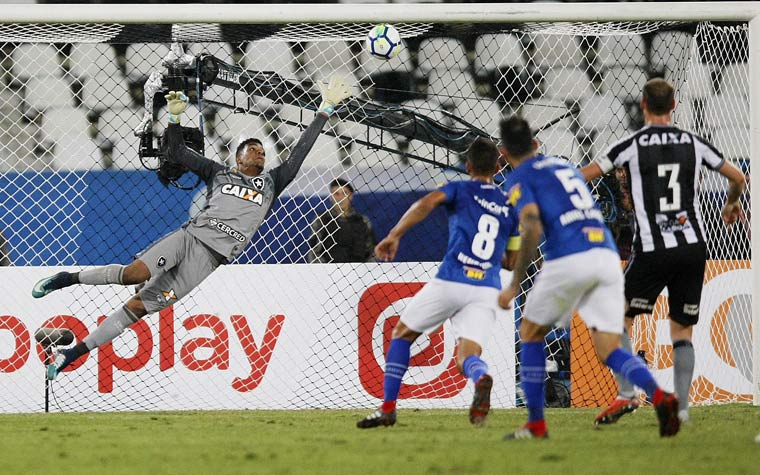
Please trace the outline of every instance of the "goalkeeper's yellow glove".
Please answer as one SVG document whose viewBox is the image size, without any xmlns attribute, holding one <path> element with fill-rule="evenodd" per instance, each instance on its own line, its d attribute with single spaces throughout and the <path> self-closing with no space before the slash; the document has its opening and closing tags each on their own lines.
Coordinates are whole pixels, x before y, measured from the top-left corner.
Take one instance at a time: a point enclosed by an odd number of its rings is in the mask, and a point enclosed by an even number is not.
<svg viewBox="0 0 760 475">
<path fill-rule="evenodd" d="M 180 124 L 180 116 L 185 110 L 187 106 L 188 100 L 187 96 L 182 91 L 170 91 L 165 97 L 169 114 L 169 124 Z"/>
<path fill-rule="evenodd" d="M 339 103 L 352 95 L 350 86 L 341 76 L 333 75 L 328 84 L 318 83 L 318 87 L 322 95 L 322 102 L 319 107 L 319 112 L 325 112 L 328 116 L 332 114 Z"/>
</svg>

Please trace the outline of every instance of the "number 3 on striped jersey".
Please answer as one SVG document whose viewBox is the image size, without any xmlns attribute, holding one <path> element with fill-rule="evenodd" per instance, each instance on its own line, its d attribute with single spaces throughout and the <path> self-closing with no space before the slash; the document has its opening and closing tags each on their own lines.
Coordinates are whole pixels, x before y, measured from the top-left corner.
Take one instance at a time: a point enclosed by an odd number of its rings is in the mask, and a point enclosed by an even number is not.
<svg viewBox="0 0 760 475">
<path fill-rule="evenodd" d="M 493 255 L 495 248 L 495 241 L 498 236 L 499 224 L 498 219 L 493 216 L 486 214 L 482 214 L 478 222 L 478 233 L 474 236 L 471 248 L 473 255 L 485 261 L 489 260 Z"/>
<path fill-rule="evenodd" d="M 680 165 L 676 163 L 674 164 L 662 164 L 658 165 L 658 176 L 663 177 L 668 176 L 668 189 L 672 195 L 672 199 L 668 201 L 667 197 L 660 197 L 659 202 L 660 212 L 676 211 L 681 209 L 681 194 L 680 185 L 678 181 L 678 177 Z"/>
</svg>

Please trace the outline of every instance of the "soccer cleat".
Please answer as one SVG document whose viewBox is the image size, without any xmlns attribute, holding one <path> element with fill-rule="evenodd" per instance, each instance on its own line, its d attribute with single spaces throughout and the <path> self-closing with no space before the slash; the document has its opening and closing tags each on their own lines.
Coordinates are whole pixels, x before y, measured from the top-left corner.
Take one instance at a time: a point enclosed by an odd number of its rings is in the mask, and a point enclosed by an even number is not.
<svg viewBox="0 0 760 475">
<path fill-rule="evenodd" d="M 490 395 L 493 384 L 493 380 L 491 376 L 487 374 L 483 374 L 478 380 L 475 385 L 475 390 L 472 404 L 471 405 L 469 413 L 469 419 L 472 424 L 477 425 L 481 425 L 485 423 L 490 407 Z"/>
<path fill-rule="evenodd" d="M 655 408 L 659 423 L 660 435 L 663 437 L 668 437 L 676 435 L 680 428 L 680 420 L 678 416 L 678 401 L 674 394 L 670 393 L 663 393 L 662 397 L 659 402 L 655 404 Z"/>
<path fill-rule="evenodd" d="M 544 425 L 544 430 L 540 432 L 534 428 L 531 428 L 531 423 L 527 423 L 526 425 L 516 431 L 512 433 L 507 434 L 502 438 L 505 440 L 532 439 L 548 439 L 548 431 L 546 431 Z"/>
<path fill-rule="evenodd" d="M 378 409 L 363 419 L 357 422 L 357 427 L 362 429 L 378 427 L 379 426 L 393 426 L 396 422 L 396 411 L 384 412 L 380 409 Z"/>
<path fill-rule="evenodd" d="M 678 420 L 679 418 L 681 424 L 689 424 L 690 422 L 690 418 L 688 409 L 683 409 L 678 412 Z"/>
<path fill-rule="evenodd" d="M 32 296 L 35 298 L 40 298 L 48 294 L 53 291 L 72 285 L 72 278 L 70 273 L 66 272 L 59 272 L 59 273 L 41 280 L 34 285 L 32 292 Z"/>
<path fill-rule="evenodd" d="M 73 348 L 71 349 L 65 349 L 56 351 L 53 363 L 47 365 L 46 370 L 46 378 L 51 381 L 55 379 L 60 372 L 73 361 Z"/>
<path fill-rule="evenodd" d="M 632 398 L 630 399 L 618 397 L 603 411 L 597 415 L 594 422 L 596 425 L 605 424 L 614 424 L 621 417 L 626 414 L 635 412 L 640 406 L 639 398 Z"/>
</svg>

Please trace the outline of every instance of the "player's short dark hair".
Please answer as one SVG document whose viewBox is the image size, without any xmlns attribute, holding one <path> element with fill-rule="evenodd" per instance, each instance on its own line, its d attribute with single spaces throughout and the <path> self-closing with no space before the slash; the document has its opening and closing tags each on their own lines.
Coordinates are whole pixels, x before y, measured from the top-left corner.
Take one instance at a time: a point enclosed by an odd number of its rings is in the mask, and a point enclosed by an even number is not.
<svg viewBox="0 0 760 475">
<path fill-rule="evenodd" d="M 661 78 L 653 78 L 646 83 L 643 89 L 643 99 L 649 112 L 655 115 L 663 115 L 671 112 L 671 105 L 674 98 L 674 88 L 669 82 Z"/>
<path fill-rule="evenodd" d="M 495 173 L 497 164 L 500 154 L 499 149 L 493 141 L 483 138 L 477 138 L 470 146 L 467 152 L 467 159 L 470 164 L 472 172 L 483 175 L 491 174 Z"/>
<path fill-rule="evenodd" d="M 354 193 L 354 189 L 350 183 L 346 180 L 342 178 L 337 178 L 333 180 L 332 180 L 329 185 L 329 189 L 332 190 L 333 188 L 344 187 L 348 189 L 351 193 Z"/>
<path fill-rule="evenodd" d="M 247 146 L 255 144 L 263 147 L 262 143 L 259 139 L 255 138 L 248 138 L 240 143 L 237 148 L 235 154 L 237 158 L 243 151 Z"/>
<path fill-rule="evenodd" d="M 533 142 L 534 136 L 529 124 L 526 120 L 518 116 L 514 115 L 509 117 L 502 119 L 500 123 L 500 129 L 502 145 L 510 155 L 517 157 L 525 156 L 531 153 L 534 148 Z"/>
</svg>

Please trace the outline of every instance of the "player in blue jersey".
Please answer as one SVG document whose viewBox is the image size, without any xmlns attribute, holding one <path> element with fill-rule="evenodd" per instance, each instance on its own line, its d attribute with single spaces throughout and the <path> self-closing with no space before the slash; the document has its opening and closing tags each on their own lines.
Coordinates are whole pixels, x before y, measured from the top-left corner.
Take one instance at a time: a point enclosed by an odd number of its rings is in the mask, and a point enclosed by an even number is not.
<svg viewBox="0 0 760 475">
<path fill-rule="evenodd" d="M 645 391 L 654 403 L 662 436 L 673 436 L 679 431 L 678 402 L 675 395 L 662 391 L 641 359 L 620 348 L 625 305 L 622 271 L 616 247 L 582 175 L 564 160 L 538 154 L 538 144 L 527 122 L 517 116 L 501 121 L 502 153 L 513 168 L 506 181 L 510 204 L 514 205 L 520 221 L 522 240 L 513 271 L 513 281 L 499 294 L 499 305 L 506 309 L 511 306 L 542 237 L 546 240 L 543 247 L 544 261 L 543 266 L 527 299 L 520 332 L 522 343 L 520 357 L 520 374 L 529 414 L 528 423 L 516 432 L 506 435 L 507 439 L 541 438 L 548 436 L 544 416 L 545 359 L 544 339 L 554 323 L 567 328 L 576 308 L 590 330 L 599 360 Z"/>
<path fill-rule="evenodd" d="M 449 220 L 449 238 L 447 251 L 435 278 L 421 289 L 407 305 L 392 333 L 392 340 L 387 352 L 384 381 L 384 402 L 380 408 L 356 424 L 359 429 L 393 425 L 396 421 L 396 402 L 410 359 L 410 345 L 422 334 L 437 329 L 448 318 L 458 341 L 457 366 L 464 375 L 475 383 L 475 392 L 469 415 L 470 421 L 478 426 L 484 422 L 490 409 L 490 394 L 494 379 L 488 374 L 488 366 L 480 357 L 484 345 L 488 340 L 498 312 L 497 299 L 501 284 L 499 274 L 504 253 L 513 253 L 519 240 L 516 217 L 507 203 L 507 195 L 493 183 L 493 176 L 497 172 L 499 153 L 497 146 L 489 140 L 477 139 L 468 150 L 466 165 L 471 181 L 450 182 L 431 192 L 413 204 L 375 249 L 376 257 L 388 262 L 395 257 L 401 237 L 413 226 L 423 220 L 438 206 L 445 206 Z"/>
</svg>

